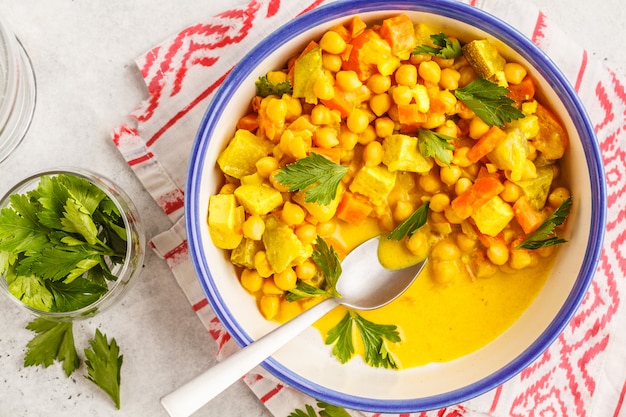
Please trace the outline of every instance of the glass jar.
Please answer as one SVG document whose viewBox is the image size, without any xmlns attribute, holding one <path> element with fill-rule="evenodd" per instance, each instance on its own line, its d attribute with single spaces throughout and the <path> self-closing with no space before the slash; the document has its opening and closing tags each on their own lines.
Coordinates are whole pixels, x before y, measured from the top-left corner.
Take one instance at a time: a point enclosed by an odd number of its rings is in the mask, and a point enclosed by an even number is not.
<svg viewBox="0 0 626 417">
<path fill-rule="evenodd" d="M 34 72 L 29 57 L 19 41 L 0 18 L 0 162 L 7 158 L 12 151 L 17 147 L 24 137 L 31 123 L 36 101 L 36 85 Z"/>
<path fill-rule="evenodd" d="M 51 320 L 64 321 L 87 318 L 110 307 L 121 298 L 128 290 L 131 284 L 140 274 L 143 264 L 145 252 L 145 236 L 142 223 L 137 210 L 134 204 L 125 192 L 107 178 L 83 169 L 73 168 L 50 170 L 31 175 L 17 184 L 0 199 L 0 210 L 11 207 L 11 195 L 25 195 L 29 192 L 36 189 L 42 176 L 53 177 L 63 174 L 77 177 L 86 180 L 97 187 L 105 193 L 117 208 L 121 217 L 120 228 L 122 223 L 125 230 L 125 250 L 119 250 L 120 254 L 124 252 L 122 262 L 111 262 L 109 257 L 103 257 L 115 280 L 101 280 L 107 283 L 108 289 L 102 296 L 87 306 L 71 311 L 45 311 L 27 304 L 15 296 L 10 290 L 6 274 L 0 275 L 0 288 L 16 303 L 36 316 Z"/>
</svg>

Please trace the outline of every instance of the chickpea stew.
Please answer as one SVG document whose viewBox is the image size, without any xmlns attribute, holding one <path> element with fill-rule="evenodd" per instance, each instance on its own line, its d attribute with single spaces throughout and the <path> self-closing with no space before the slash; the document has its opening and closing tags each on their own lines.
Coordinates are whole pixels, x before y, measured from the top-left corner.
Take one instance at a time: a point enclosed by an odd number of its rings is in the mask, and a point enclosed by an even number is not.
<svg viewBox="0 0 626 417">
<path fill-rule="evenodd" d="M 239 268 L 240 284 L 257 299 L 259 310 L 267 320 L 286 321 L 328 294 L 319 249 L 320 238 L 339 259 L 370 236 L 382 235 L 379 256 L 388 267 L 395 268 L 430 257 L 421 281 L 419 299 L 433 297 L 441 307 L 465 301 L 469 307 L 477 299 L 487 306 L 494 299 L 500 311 L 485 310 L 484 318 L 498 314 L 502 323 L 465 350 L 442 355 L 436 353 L 410 362 L 400 356 L 396 362 L 402 367 L 457 357 L 468 353 L 495 338 L 523 312 L 548 276 L 556 244 L 565 242 L 554 234 L 565 221 L 571 202 L 569 189 L 561 182 L 559 163 L 568 146 L 567 134 L 547 104 L 540 101 L 534 82 L 522 64 L 507 61 L 488 39 L 458 40 L 400 14 L 368 27 L 358 16 L 330 29 L 292 57 L 284 67 L 269 72 L 257 81 L 257 95 L 251 99 L 250 112 L 238 121 L 234 135 L 216 161 L 225 178 L 222 188 L 209 199 L 208 228 L 215 246 L 230 251 L 231 262 Z M 400 315 L 411 318 L 389 323 L 400 327 L 404 343 L 413 346 L 407 356 L 415 355 L 421 341 L 411 341 L 413 323 L 443 313 L 435 308 L 416 311 L 404 306 Z M 373 322 L 393 320 L 394 314 L 371 312 L 366 316 Z M 328 317 L 319 327 L 324 335 L 331 333 L 337 318 Z M 397 303 L 417 299 L 411 291 Z M 458 296 L 437 298 L 436 294 L 454 293 Z M 510 296 L 518 297 L 516 302 L 501 302 Z M 463 301 L 458 294 L 475 298 Z M 474 290 L 489 287 L 484 294 Z"/>
</svg>

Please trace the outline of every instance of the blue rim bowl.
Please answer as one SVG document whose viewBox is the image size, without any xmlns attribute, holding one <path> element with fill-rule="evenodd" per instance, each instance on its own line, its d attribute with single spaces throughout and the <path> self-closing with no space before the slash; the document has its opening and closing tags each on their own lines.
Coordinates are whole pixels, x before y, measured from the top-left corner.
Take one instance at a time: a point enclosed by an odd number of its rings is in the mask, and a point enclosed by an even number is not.
<svg viewBox="0 0 626 417">
<path fill-rule="evenodd" d="M 474 7 L 450 0 L 357 0 L 335 2 L 306 13 L 281 27 L 262 41 L 234 68 L 212 100 L 200 125 L 191 154 L 187 181 L 185 215 L 191 257 L 200 283 L 220 321 L 241 346 L 247 345 L 276 326 L 261 317 L 252 298 L 240 288 L 232 268 L 223 252 L 214 248 L 208 236 L 206 219 L 209 195 L 218 191 L 220 175 L 215 163 L 217 155 L 234 132 L 234 122 L 245 114 L 250 98 L 255 95 L 254 81 L 271 69 L 281 67 L 291 55 L 328 28 L 358 14 L 366 23 L 405 12 L 414 20 L 434 21 L 455 36 L 488 37 L 500 41 L 504 54 L 526 63 L 544 95 L 561 118 L 570 136 L 570 145 L 563 170 L 574 186 L 574 208 L 570 216 L 569 243 L 562 248 L 548 282 L 530 307 L 515 324 L 495 341 L 467 357 L 444 364 L 435 364 L 403 371 L 387 371 L 368 368 L 353 361 L 345 365 L 333 363 L 317 331 L 306 332 L 263 363 L 264 367 L 283 382 L 317 399 L 349 408 L 373 412 L 392 413 L 418 412 L 454 405 L 498 387 L 528 366 L 554 341 L 567 325 L 584 297 L 598 264 L 602 246 L 606 213 L 606 193 L 602 160 L 593 129 L 582 104 L 567 79 L 550 59 L 524 35 L 495 17 Z"/>
</svg>

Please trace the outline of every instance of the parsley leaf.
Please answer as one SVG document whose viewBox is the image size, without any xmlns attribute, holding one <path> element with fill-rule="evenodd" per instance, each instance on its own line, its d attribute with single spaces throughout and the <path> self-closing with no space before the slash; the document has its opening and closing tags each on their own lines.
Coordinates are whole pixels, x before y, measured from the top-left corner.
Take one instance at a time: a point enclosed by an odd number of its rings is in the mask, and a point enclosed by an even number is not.
<svg viewBox="0 0 626 417">
<path fill-rule="evenodd" d="M 119 346 L 114 338 L 111 339 L 111 343 L 109 344 L 106 336 L 97 329 L 94 338 L 89 341 L 91 349 L 87 348 L 84 351 L 86 358 L 86 363 L 88 374 L 84 377 L 93 382 L 109 395 L 119 410 L 120 408 L 120 392 L 121 368 L 123 361 L 123 355 L 119 355 Z"/>
<path fill-rule="evenodd" d="M 429 54 L 446 59 L 451 59 L 459 57 L 462 55 L 462 48 L 459 41 L 456 39 L 451 40 L 443 33 L 429 35 L 436 48 L 425 44 L 416 47 L 413 52 L 414 55 L 423 54 Z"/>
<path fill-rule="evenodd" d="M 48 282 L 46 286 L 54 298 L 55 308 L 61 311 L 70 311 L 79 309 L 92 303 L 99 299 L 108 290 L 106 286 L 98 285 L 85 278 L 78 278 L 70 283 L 58 282 Z"/>
<path fill-rule="evenodd" d="M 563 201 L 555 211 L 551 213 L 545 221 L 534 231 L 527 236 L 516 248 L 518 249 L 523 248 L 532 250 L 563 243 L 567 241 L 552 235 L 556 227 L 563 224 L 569 214 L 572 203 L 572 198 L 568 197 L 565 201 Z"/>
<path fill-rule="evenodd" d="M 80 361 L 74 345 L 73 328 L 72 322 L 58 322 L 47 320 L 43 318 L 37 318 L 28 324 L 26 329 L 36 332 L 37 334 L 27 345 L 27 350 L 24 361 L 24 366 L 41 365 L 47 367 L 57 360 L 63 363 L 63 369 L 68 377 L 80 365 Z"/>
<path fill-rule="evenodd" d="M 305 408 L 307 410 L 296 409 L 291 413 L 287 416 L 290 417 L 318 417 L 318 416 L 315 410 L 311 405 L 307 404 L 306 403 Z"/>
<path fill-rule="evenodd" d="M 452 157 L 449 151 L 454 149 L 454 145 L 450 142 L 456 140 L 456 138 L 438 133 L 427 129 L 420 128 L 418 131 L 418 146 L 421 154 L 426 157 L 434 157 L 443 163 L 448 165 L 452 162 Z"/>
<path fill-rule="evenodd" d="M 487 124 L 491 126 L 495 125 L 501 127 L 507 122 L 518 119 L 523 118 L 524 114 L 520 110 L 513 106 L 514 100 L 506 96 L 509 92 L 508 89 L 483 78 L 477 78 L 465 87 L 455 90 L 455 97 L 466 105 L 482 120 Z"/>
<path fill-rule="evenodd" d="M 305 202 L 316 202 L 322 205 L 328 205 L 336 196 L 338 187 L 340 182 L 347 172 L 348 168 L 336 163 L 321 155 L 316 153 L 310 153 L 309 155 L 281 168 L 275 178 L 280 183 L 289 187 L 289 192 L 305 190 Z"/>
<path fill-rule="evenodd" d="M 357 334 L 360 335 L 364 348 L 364 359 L 367 364 L 373 367 L 379 367 L 397 369 L 397 365 L 387 348 L 386 342 L 390 342 L 395 343 L 401 340 L 399 333 L 396 325 L 387 325 L 374 323 L 364 318 L 358 314 L 349 310 L 339 323 L 328 332 L 325 343 L 329 345 L 334 344 L 332 351 L 341 363 L 345 363 L 353 357 L 355 352 L 353 341 L 353 325 L 356 325 Z"/>
<path fill-rule="evenodd" d="M 285 81 L 274 84 L 269 81 L 266 76 L 262 76 L 257 80 L 255 84 L 257 89 L 257 95 L 262 97 L 266 97 L 272 95 L 280 97 L 284 94 L 292 94 L 293 89 L 289 81 Z"/>
<path fill-rule="evenodd" d="M 47 234 L 50 230 L 39 223 L 36 215 L 36 211 L 31 207 L 30 200 L 27 195 L 11 195 L 10 200 L 11 208 L 3 208 L 0 212 L 0 251 L 13 253 L 24 252 L 28 250 L 36 250 L 43 244 L 47 243 Z"/>
<path fill-rule="evenodd" d="M 322 237 L 318 236 L 314 246 L 314 250 L 311 257 L 323 274 L 324 282 L 324 288 L 319 288 L 303 281 L 299 280 L 296 288 L 290 290 L 286 296 L 287 301 L 294 301 L 305 298 L 312 297 L 342 297 L 337 292 L 335 287 L 342 272 L 342 269 L 338 254 L 332 246 L 329 247 L 326 242 Z"/>
<path fill-rule="evenodd" d="M 323 402 L 318 400 L 317 405 L 320 409 L 319 416 L 322 417 L 350 417 L 350 415 L 344 408 Z M 305 410 L 297 409 L 292 412 L 288 417 L 318 417 L 318 415 L 312 405 L 306 404 L 305 406 Z"/>
<path fill-rule="evenodd" d="M 400 240 L 406 236 L 410 238 L 413 234 L 427 222 L 429 203 L 427 200 L 412 214 L 395 228 L 388 236 L 387 238 L 391 240 Z"/>
</svg>

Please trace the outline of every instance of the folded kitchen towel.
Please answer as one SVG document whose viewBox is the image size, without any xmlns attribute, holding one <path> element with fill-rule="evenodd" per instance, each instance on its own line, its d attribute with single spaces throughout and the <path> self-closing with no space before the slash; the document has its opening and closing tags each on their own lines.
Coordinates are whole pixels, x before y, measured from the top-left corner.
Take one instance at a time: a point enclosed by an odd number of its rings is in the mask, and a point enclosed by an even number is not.
<svg viewBox="0 0 626 417">
<path fill-rule="evenodd" d="M 626 177 L 626 140 L 620 134 L 625 125 L 626 99 L 623 76 L 607 68 L 574 43 L 533 4 L 520 0 L 468 0 L 464 2 L 494 14 L 518 29 L 543 49 L 561 68 L 584 102 L 590 115 L 602 150 L 608 184 L 608 222 L 603 254 L 594 280 L 584 301 L 570 324 L 551 347 L 529 367 L 505 384 L 479 397 L 446 409 L 414 414 L 418 416 L 626 416 L 626 334 L 626 313 L 620 300 L 626 296 L 626 227 Z M 162 233 L 152 238 L 150 245 L 167 263 L 194 310 L 219 347 L 218 360 L 239 348 L 215 317 L 197 280 L 188 252 L 183 217 L 184 188 L 189 154 L 199 124 L 212 95 L 232 68 L 258 41 L 285 22 L 329 1 L 305 0 L 294 2 L 275 0 L 252 0 L 245 5 L 202 20 L 164 40 L 137 59 L 136 64 L 145 81 L 149 97 L 131 114 L 133 120 L 113 130 L 113 141 L 144 186 L 171 220 Z M 274 415 L 285 416 L 307 404 L 315 405 L 315 400 L 283 384 L 259 366 L 243 379 Z M 349 410 L 352 416 L 374 416 L 379 415 Z"/>
</svg>

